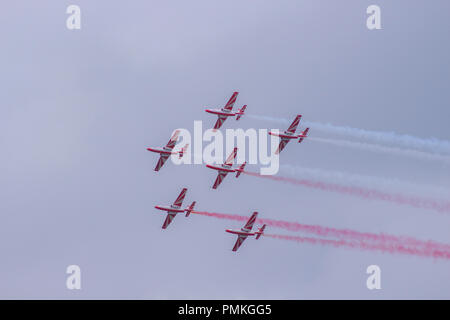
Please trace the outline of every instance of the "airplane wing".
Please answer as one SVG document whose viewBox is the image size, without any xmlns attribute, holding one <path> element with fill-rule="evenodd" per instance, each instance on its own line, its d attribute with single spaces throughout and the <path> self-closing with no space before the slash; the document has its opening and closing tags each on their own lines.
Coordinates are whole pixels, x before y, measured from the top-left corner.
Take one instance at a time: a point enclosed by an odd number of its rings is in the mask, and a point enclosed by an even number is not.
<svg viewBox="0 0 450 320">
<path fill-rule="evenodd" d="M 187 190 L 187 188 L 183 188 L 181 192 L 177 198 L 174 202 L 173 205 L 179 207 L 177 208 L 181 207 L 183 201 L 185 197 Z"/>
<path fill-rule="evenodd" d="M 230 110 L 231 111 L 234 105 L 234 104 L 236 101 L 238 94 L 238 92 L 234 92 L 233 94 L 223 109 L 228 110 Z"/>
<path fill-rule="evenodd" d="M 229 167 L 232 166 L 234 160 L 237 154 L 237 152 L 238 148 L 236 147 L 235 147 L 232 152 L 228 157 L 225 162 L 224 165 L 229 166 Z"/>
<path fill-rule="evenodd" d="M 288 143 L 289 141 L 289 139 L 285 139 L 281 138 L 279 145 L 276 151 L 275 150 L 275 154 L 279 154 L 284 148 Z"/>
<path fill-rule="evenodd" d="M 156 166 L 154 170 L 157 171 L 161 170 L 160 169 L 164 164 L 169 157 L 169 155 L 167 154 L 161 154 Z"/>
<path fill-rule="evenodd" d="M 219 115 L 217 120 L 214 126 L 214 129 L 219 129 L 222 125 L 226 119 L 228 117 Z"/>
<path fill-rule="evenodd" d="M 166 150 L 171 151 L 174 147 L 178 139 L 178 136 L 180 132 L 179 130 L 176 130 L 169 141 L 165 146 Z"/>
<path fill-rule="evenodd" d="M 256 220 L 258 213 L 259 212 L 254 212 L 250 218 L 249 218 L 247 222 L 243 228 L 243 230 L 247 231 L 251 231 Z"/>
<path fill-rule="evenodd" d="M 218 175 L 216 179 L 212 188 L 215 189 L 217 188 L 226 176 L 228 172 L 224 171 L 220 171 L 219 170 Z"/>
<path fill-rule="evenodd" d="M 301 118 L 301 115 L 297 115 L 296 117 L 289 127 L 286 132 L 295 133 L 296 130 Z"/>
<path fill-rule="evenodd" d="M 168 226 L 172 221 L 176 215 L 175 213 L 168 213 L 162 227 L 164 229 L 166 229 Z"/>
<path fill-rule="evenodd" d="M 239 235 L 233 248 L 232 251 L 237 251 L 238 249 L 242 244 L 247 237 L 246 235 Z"/>
</svg>

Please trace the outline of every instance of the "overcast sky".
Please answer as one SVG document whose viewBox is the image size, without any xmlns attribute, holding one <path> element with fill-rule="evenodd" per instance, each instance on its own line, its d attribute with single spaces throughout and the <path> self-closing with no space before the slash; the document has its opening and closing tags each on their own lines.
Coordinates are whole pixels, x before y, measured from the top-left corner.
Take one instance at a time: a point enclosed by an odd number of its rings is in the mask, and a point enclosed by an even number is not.
<svg viewBox="0 0 450 320">
<path fill-rule="evenodd" d="M 17 0 L 3 4 L 0 16 L 0 35 L 2 40 L 0 89 L 0 298 L 131 298 L 135 299 L 174 298 L 262 298 L 266 299 L 355 298 L 367 299 L 414 298 L 450 298 L 450 265 L 448 261 L 304 244 L 266 238 L 246 240 L 237 253 L 231 251 L 236 236 L 223 232 L 225 228 L 240 228 L 242 223 L 194 215 L 176 217 L 167 230 L 160 229 L 166 215 L 152 208 L 156 204 L 171 204 L 184 186 L 188 188 L 185 205 L 196 199 L 199 210 L 249 215 L 256 210 L 263 217 L 334 227 L 411 236 L 450 243 L 450 216 L 429 210 L 363 199 L 259 179 L 251 176 L 227 177 L 217 191 L 210 188 L 217 174 L 201 165 L 177 166 L 168 161 L 159 173 L 153 172 L 158 156 L 145 150 L 150 146 L 163 146 L 177 127 L 192 130 L 194 120 L 202 120 L 205 128 L 214 124 L 215 117 L 204 112 L 204 106 L 222 107 L 234 91 L 240 92 L 236 106 L 248 104 L 248 113 L 289 119 L 301 113 L 304 120 L 431 138 L 450 140 L 450 87 L 449 2 L 445 0 L 427 1 L 386 0 L 310 1 L 141 1 L 31 1 Z M 383 178 L 450 189 L 449 166 L 444 163 L 364 151 L 305 140 L 303 144 L 290 143 L 282 153 L 281 163 Z M 224 128 L 284 128 L 279 124 L 244 117 L 240 121 L 226 120 Z M 366 8 L 373 3 L 381 6 L 382 30 L 366 29 Z M 74 264 L 81 266 L 82 290 L 66 289 L 66 266 Z M 81 30 L 66 29 L 66 7 L 72 3 L 81 6 Z M 366 267 L 373 264 L 380 265 L 382 290 L 366 289 Z"/>
</svg>

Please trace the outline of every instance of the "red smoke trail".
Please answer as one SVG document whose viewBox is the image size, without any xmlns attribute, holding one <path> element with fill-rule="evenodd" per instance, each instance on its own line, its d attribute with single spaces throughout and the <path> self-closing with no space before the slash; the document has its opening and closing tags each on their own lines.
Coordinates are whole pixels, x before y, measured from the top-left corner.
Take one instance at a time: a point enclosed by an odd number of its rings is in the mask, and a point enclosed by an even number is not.
<svg viewBox="0 0 450 320">
<path fill-rule="evenodd" d="M 263 234 L 263 236 L 284 240 L 293 241 L 304 243 L 326 245 L 330 245 L 336 247 L 346 247 L 356 249 L 394 253 L 427 257 L 450 259 L 450 252 L 443 251 L 436 249 L 422 249 L 407 247 L 397 243 L 392 244 L 380 243 L 378 244 L 366 243 L 362 241 L 355 241 L 335 240 L 315 238 L 284 235 L 272 234 Z"/>
<path fill-rule="evenodd" d="M 348 186 L 305 179 L 299 179 L 267 175 L 262 175 L 258 173 L 246 171 L 242 172 L 246 174 L 257 177 L 283 182 L 289 183 L 322 190 L 329 191 L 356 196 L 367 199 L 380 200 L 401 204 L 408 205 L 419 208 L 431 209 L 440 212 L 450 213 L 450 202 L 439 201 L 420 197 L 398 194 L 391 194 L 389 193 L 367 188 L 352 186 Z"/>
<path fill-rule="evenodd" d="M 257 224 L 266 224 L 267 226 L 284 229 L 290 231 L 297 231 L 314 234 L 319 236 L 343 238 L 344 239 L 352 239 L 362 241 L 369 241 L 385 243 L 394 243 L 411 246 L 422 247 L 429 250 L 437 250 L 448 251 L 450 254 L 450 245 L 436 242 L 434 241 L 424 241 L 410 237 L 402 237 L 386 234 L 380 234 L 356 231 L 348 229 L 339 229 L 314 225 L 301 224 L 296 222 L 268 219 L 265 218 L 261 219 L 257 218 Z M 237 215 L 233 214 L 217 213 L 201 211 L 192 211 L 192 213 L 215 218 L 247 222 L 248 216 Z"/>
</svg>

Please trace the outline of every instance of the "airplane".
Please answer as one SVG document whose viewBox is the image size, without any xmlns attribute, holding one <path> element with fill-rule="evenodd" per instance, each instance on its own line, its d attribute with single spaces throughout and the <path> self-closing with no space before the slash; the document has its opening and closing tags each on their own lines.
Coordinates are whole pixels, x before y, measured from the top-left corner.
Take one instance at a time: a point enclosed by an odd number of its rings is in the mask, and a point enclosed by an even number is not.
<svg viewBox="0 0 450 320">
<path fill-rule="evenodd" d="M 295 139 L 299 138 L 299 143 L 301 143 L 308 135 L 309 128 L 307 128 L 300 134 L 295 135 L 295 132 L 302 116 L 298 114 L 292 123 L 287 130 L 282 133 L 283 134 L 277 133 L 269 132 L 269 135 L 277 136 L 281 138 L 280 143 L 276 151 L 275 150 L 275 154 L 279 154 L 284 148 L 291 139 Z"/>
<path fill-rule="evenodd" d="M 236 172 L 236 177 L 237 179 L 244 170 L 246 163 L 246 161 L 239 166 L 238 168 L 233 168 L 232 166 L 234 159 L 236 156 L 238 148 L 236 146 L 234 149 L 227 159 L 224 164 L 218 166 L 207 164 L 206 167 L 213 169 L 218 171 L 218 175 L 216 179 L 212 188 L 215 189 L 219 186 L 228 173 L 232 173 Z"/>
<path fill-rule="evenodd" d="M 236 234 L 238 237 L 232 251 L 237 251 L 244 241 L 248 236 L 255 236 L 256 240 L 260 238 L 260 236 L 264 234 L 264 230 L 267 224 L 263 224 L 263 226 L 259 228 L 256 232 L 252 232 L 253 225 L 255 221 L 258 214 L 258 212 L 254 212 L 250 218 L 248 220 L 244 227 L 239 230 L 228 229 L 224 230 L 229 233 Z"/>
<path fill-rule="evenodd" d="M 178 154 L 180 159 L 181 158 L 183 157 L 189 145 L 190 144 L 186 144 L 181 150 L 177 151 L 172 151 L 174 147 L 177 142 L 179 133 L 180 133 L 180 130 L 176 130 L 165 147 L 161 148 L 147 148 L 147 150 L 152 152 L 159 153 L 160 157 L 154 170 L 155 171 L 159 171 L 171 154 Z"/>
<path fill-rule="evenodd" d="M 166 211 L 167 215 L 165 220 L 162 226 L 162 229 L 166 229 L 173 219 L 178 213 L 182 213 L 186 212 L 186 217 L 188 217 L 193 210 L 196 203 L 196 201 L 194 201 L 191 205 L 184 209 L 181 208 L 183 200 L 184 200 L 187 190 L 187 188 L 183 188 L 181 192 L 177 198 L 172 205 L 169 206 L 157 205 L 154 207 L 159 210 Z"/>
<path fill-rule="evenodd" d="M 236 116 L 236 120 L 239 120 L 244 114 L 247 105 L 245 105 L 237 111 L 235 112 L 232 111 L 235 102 L 239 93 L 235 91 L 227 103 L 224 108 L 218 109 L 206 109 L 205 111 L 212 114 L 217 114 L 218 118 L 214 126 L 214 130 L 215 130 L 219 129 L 227 118 L 228 117 L 232 116 Z"/>
</svg>

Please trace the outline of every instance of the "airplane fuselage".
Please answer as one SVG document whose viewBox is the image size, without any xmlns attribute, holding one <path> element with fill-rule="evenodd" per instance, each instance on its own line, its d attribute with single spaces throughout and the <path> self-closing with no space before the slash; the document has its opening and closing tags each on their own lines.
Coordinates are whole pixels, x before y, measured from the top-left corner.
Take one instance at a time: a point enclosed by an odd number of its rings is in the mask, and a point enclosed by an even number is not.
<svg viewBox="0 0 450 320">
<path fill-rule="evenodd" d="M 245 231 L 241 229 L 241 230 L 228 229 L 224 230 L 229 233 L 236 234 L 236 235 L 253 236 L 256 234 L 255 232 Z"/>
<path fill-rule="evenodd" d="M 286 133 L 274 133 L 270 131 L 269 130 L 269 135 L 277 136 L 284 139 L 296 139 L 304 136 L 301 135 L 296 135 L 292 133 L 284 132 Z"/>
<path fill-rule="evenodd" d="M 297 134 L 285 131 L 284 133 L 274 133 L 270 131 L 269 130 L 269 135 L 277 136 L 281 138 L 288 139 L 306 138 L 307 136 L 307 134 L 302 134 L 304 133 L 298 134 Z"/>
<path fill-rule="evenodd" d="M 236 114 L 235 112 L 229 111 L 225 109 L 206 109 L 205 111 L 209 113 L 218 115 L 223 116 L 235 116 Z"/>
<path fill-rule="evenodd" d="M 185 210 L 178 207 L 172 205 L 170 206 L 166 206 L 156 205 L 155 208 L 159 210 L 165 211 L 169 213 L 183 213 Z"/>
<path fill-rule="evenodd" d="M 222 166 L 216 166 L 207 164 L 206 167 L 216 170 L 221 171 L 231 172 L 235 172 L 237 170 L 230 167 L 221 165 Z"/>
<path fill-rule="evenodd" d="M 168 150 L 167 150 L 163 148 L 147 148 L 147 150 L 153 152 L 163 154 L 169 154 L 167 155 L 176 154 L 180 152 L 175 152 Z"/>
</svg>

